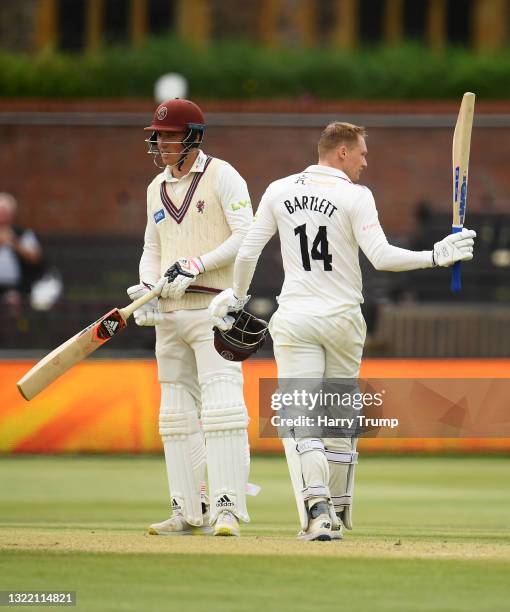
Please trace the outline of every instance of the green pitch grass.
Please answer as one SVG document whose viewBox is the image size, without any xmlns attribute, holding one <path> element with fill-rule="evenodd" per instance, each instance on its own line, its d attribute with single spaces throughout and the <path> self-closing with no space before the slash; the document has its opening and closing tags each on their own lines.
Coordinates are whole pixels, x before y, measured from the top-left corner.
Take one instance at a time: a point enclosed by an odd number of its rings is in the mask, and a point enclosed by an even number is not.
<svg viewBox="0 0 510 612">
<path fill-rule="evenodd" d="M 0 590 L 77 590 L 78 611 L 127 611 L 286 612 L 341 610 L 348 612 L 369 611 L 499 612 L 510 609 L 510 458 L 438 457 L 360 458 L 354 515 L 355 529 L 343 542 L 296 542 L 297 516 L 284 461 L 281 457 L 253 459 L 251 480 L 263 486 L 262 493 L 250 503 L 252 522 L 243 528 L 243 538 L 182 537 L 177 538 L 146 536 L 147 524 L 168 517 L 167 487 L 162 457 L 76 458 L 21 457 L 0 459 Z"/>
</svg>

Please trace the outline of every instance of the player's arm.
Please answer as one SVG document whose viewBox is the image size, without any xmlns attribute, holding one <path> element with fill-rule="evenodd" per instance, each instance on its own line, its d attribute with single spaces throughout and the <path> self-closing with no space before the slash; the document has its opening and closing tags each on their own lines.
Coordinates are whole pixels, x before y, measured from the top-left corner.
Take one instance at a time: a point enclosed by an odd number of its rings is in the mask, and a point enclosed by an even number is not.
<svg viewBox="0 0 510 612">
<path fill-rule="evenodd" d="M 246 297 L 250 285 L 262 250 L 277 230 L 277 223 L 272 208 L 272 201 L 266 192 L 261 200 L 254 220 L 240 248 L 235 261 L 234 270 L 233 290 L 235 295 L 240 298 Z"/>
<path fill-rule="evenodd" d="M 266 193 L 263 197 L 259 206 L 253 222 L 242 244 L 235 261 L 233 288 L 227 289 L 214 298 L 209 307 L 210 316 L 213 324 L 226 331 L 231 326 L 233 319 L 228 317 L 227 312 L 240 311 L 249 299 L 247 293 L 253 277 L 260 254 L 267 243 L 277 230 L 277 224 L 272 209 L 271 201 Z"/>
<path fill-rule="evenodd" d="M 358 244 L 374 267 L 378 270 L 385 271 L 406 271 L 437 266 L 449 267 L 457 261 L 467 261 L 473 258 L 473 248 L 475 232 L 467 229 L 460 233 L 449 235 L 435 244 L 432 250 L 422 251 L 415 251 L 401 248 L 390 245 L 380 224 L 374 199 L 369 189 L 363 189 L 360 198 L 355 202 L 351 212 L 351 218 L 353 231 Z"/>
<path fill-rule="evenodd" d="M 166 274 L 169 280 L 168 284 L 164 286 L 161 297 L 181 298 L 185 291 L 196 279 L 198 275 L 209 270 L 219 269 L 233 262 L 251 223 L 253 215 L 247 184 L 238 172 L 229 164 L 224 163 L 218 173 L 217 190 L 225 218 L 231 230 L 231 235 L 222 243 L 209 252 L 184 256 L 178 259 L 168 270 Z"/>
</svg>

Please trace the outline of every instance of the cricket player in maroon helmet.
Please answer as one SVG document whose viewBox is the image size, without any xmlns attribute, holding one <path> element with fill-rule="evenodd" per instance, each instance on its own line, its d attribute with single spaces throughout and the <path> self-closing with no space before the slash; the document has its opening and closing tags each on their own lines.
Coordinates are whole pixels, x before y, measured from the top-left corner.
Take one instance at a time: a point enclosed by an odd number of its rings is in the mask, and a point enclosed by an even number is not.
<svg viewBox="0 0 510 612">
<path fill-rule="evenodd" d="M 232 285 L 234 260 L 252 219 L 252 210 L 246 182 L 229 163 L 206 154 L 202 148 L 206 124 L 201 108 L 189 100 L 173 99 L 159 105 L 147 130 L 149 150 L 161 171 L 147 187 L 147 220 L 143 251 L 140 262 L 140 283 L 127 291 L 134 300 L 166 277 L 158 300 L 153 300 L 133 314 L 138 325 L 154 326 L 156 331 L 156 354 L 161 392 L 159 428 L 163 443 L 171 498 L 170 518 L 150 526 L 149 533 L 156 535 L 182 535 L 204 533 L 227 536 L 240 534 L 239 521 L 249 521 L 246 498 L 249 457 L 247 434 L 247 412 L 243 397 L 243 382 L 240 364 L 226 361 L 216 352 L 207 309 L 212 297 Z M 208 491 L 205 482 L 206 466 L 208 475 Z"/>
</svg>

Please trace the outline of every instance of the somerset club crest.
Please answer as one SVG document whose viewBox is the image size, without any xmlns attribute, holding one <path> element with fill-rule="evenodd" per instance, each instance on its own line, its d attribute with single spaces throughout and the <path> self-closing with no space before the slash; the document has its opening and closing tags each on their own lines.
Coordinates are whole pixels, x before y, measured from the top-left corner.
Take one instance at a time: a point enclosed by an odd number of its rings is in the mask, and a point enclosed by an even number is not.
<svg viewBox="0 0 510 612">
<path fill-rule="evenodd" d="M 203 214 L 205 206 L 205 204 L 204 200 L 199 200 L 196 205 L 196 207 L 199 213 Z"/>
</svg>

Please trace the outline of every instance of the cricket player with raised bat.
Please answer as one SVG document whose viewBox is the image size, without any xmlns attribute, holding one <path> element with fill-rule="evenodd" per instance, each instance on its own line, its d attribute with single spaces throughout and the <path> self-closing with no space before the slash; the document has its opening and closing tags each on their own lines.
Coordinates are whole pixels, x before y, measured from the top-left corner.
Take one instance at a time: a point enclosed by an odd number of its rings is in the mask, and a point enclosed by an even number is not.
<svg viewBox="0 0 510 612">
<path fill-rule="evenodd" d="M 214 298 L 209 308 L 213 325 L 227 331 L 234 318 L 227 314 L 241 310 L 247 300 L 248 289 L 261 251 L 275 232 L 279 232 L 285 277 L 276 312 L 270 322 L 279 379 L 292 378 L 317 378 L 354 379 L 358 377 L 366 331 L 360 305 L 363 301 L 358 249 L 362 250 L 376 269 L 395 272 L 440 266 L 444 267 L 472 259 L 475 231 L 464 229 L 437 242 L 430 251 L 411 251 L 390 245 L 380 224 L 374 198 L 369 188 L 356 184 L 367 165 L 366 133 L 363 127 L 334 121 L 324 129 L 318 143 L 318 163 L 269 185 L 259 205 L 255 222 L 250 229 L 236 258 L 233 285 Z M 342 539 L 342 526 L 352 530 L 352 502 L 354 487 L 354 471 L 357 460 L 356 438 L 285 438 L 283 442 L 301 523 L 300 540 Z"/>
<path fill-rule="evenodd" d="M 207 308 L 213 296 L 232 284 L 233 262 L 252 219 L 252 211 L 246 182 L 230 164 L 206 154 L 201 148 L 206 122 L 200 108 L 189 100 L 173 99 L 159 105 L 154 114 L 147 141 L 156 163 L 162 170 L 149 185 L 147 192 L 147 220 L 143 252 L 140 263 L 140 284 L 129 288 L 127 293 L 134 300 L 165 279 L 160 296 L 133 313 L 138 325 L 156 326 L 156 354 L 161 391 L 159 427 L 163 443 L 171 498 L 171 517 L 150 526 L 149 533 L 155 535 L 187 535 L 212 532 L 220 536 L 240 535 L 239 521 L 249 521 L 246 500 L 249 454 L 247 435 L 247 412 L 243 396 L 243 382 L 240 364 L 227 362 L 215 352 Z M 204 479 L 207 465 L 209 492 L 207 496 Z"/>
</svg>

